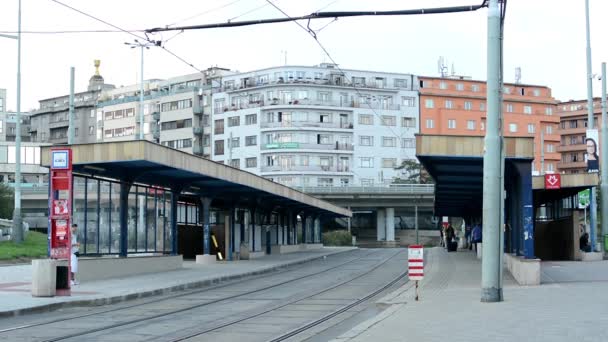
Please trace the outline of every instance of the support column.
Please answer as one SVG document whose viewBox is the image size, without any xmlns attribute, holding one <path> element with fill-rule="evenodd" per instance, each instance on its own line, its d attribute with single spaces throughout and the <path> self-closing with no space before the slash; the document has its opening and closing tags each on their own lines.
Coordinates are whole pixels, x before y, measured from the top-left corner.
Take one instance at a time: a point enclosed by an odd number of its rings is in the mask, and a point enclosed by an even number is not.
<svg viewBox="0 0 608 342">
<path fill-rule="evenodd" d="M 128 197 L 131 185 L 131 183 L 120 183 L 120 234 L 119 257 L 127 257 L 128 251 Z"/>
<path fill-rule="evenodd" d="M 229 241 L 227 241 L 229 247 L 228 250 L 228 254 L 227 258 L 229 262 L 233 260 L 233 255 L 235 251 L 235 209 L 232 205 L 230 209 L 229 207 Z"/>
<path fill-rule="evenodd" d="M 302 225 L 302 243 L 306 244 L 307 242 L 307 231 L 308 221 L 306 212 L 303 212 L 301 218 L 302 216 L 302 221 L 301 219 Z"/>
<path fill-rule="evenodd" d="M 196 263 L 208 264 L 216 262 L 216 256 L 212 255 L 211 246 L 210 218 L 210 206 L 212 199 L 208 197 L 200 197 L 201 205 L 201 209 L 199 212 L 199 219 L 202 223 L 203 227 L 203 255 L 196 255 Z"/>
<path fill-rule="evenodd" d="M 276 217 L 276 245 L 279 246 L 280 244 L 280 220 L 281 216 L 280 213 L 277 212 Z"/>
<path fill-rule="evenodd" d="M 529 259 L 535 259 L 534 242 L 534 230 L 533 211 L 532 188 L 532 184 L 531 167 L 527 164 L 519 163 L 518 168 L 519 177 L 520 177 L 519 189 L 521 196 L 520 204 L 522 209 L 522 218 L 521 216 L 523 231 L 523 250 L 524 258 Z"/>
<path fill-rule="evenodd" d="M 320 225 L 320 218 L 321 217 L 317 216 L 314 221 L 314 229 L 315 233 L 314 235 L 314 239 L 313 243 L 320 243 L 320 235 L 321 237 L 320 230 L 321 232 Z"/>
<path fill-rule="evenodd" d="M 394 214 L 394 208 L 386 208 L 386 241 L 395 241 L 395 233 Z"/>
<path fill-rule="evenodd" d="M 384 209 L 378 207 L 377 212 L 377 241 L 385 241 L 386 239 L 386 229 L 385 214 Z"/>
<path fill-rule="evenodd" d="M 251 242 L 250 252 L 255 252 L 256 248 L 256 241 L 255 237 L 256 233 L 256 209 L 255 207 L 250 209 L 251 225 L 251 237 L 252 235 Z"/>
<path fill-rule="evenodd" d="M 171 190 L 171 228 L 172 236 L 171 247 L 172 245 L 171 251 L 171 255 L 177 255 L 177 251 L 178 247 L 177 243 L 178 241 L 177 216 L 177 206 L 178 198 L 181 192 L 181 189 L 177 190 Z"/>
</svg>

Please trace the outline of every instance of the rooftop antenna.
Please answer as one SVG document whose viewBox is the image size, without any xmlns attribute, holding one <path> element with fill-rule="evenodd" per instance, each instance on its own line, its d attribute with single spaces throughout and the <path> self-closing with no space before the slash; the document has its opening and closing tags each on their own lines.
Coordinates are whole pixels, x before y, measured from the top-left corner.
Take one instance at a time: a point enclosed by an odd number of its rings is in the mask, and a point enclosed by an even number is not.
<svg viewBox="0 0 608 342">
<path fill-rule="evenodd" d="M 515 82 L 516 84 L 520 84 L 521 82 L 521 67 L 516 67 L 515 70 Z"/>
<path fill-rule="evenodd" d="M 453 76 L 455 75 L 455 71 L 454 62 L 452 62 L 451 69 L 452 69 L 451 74 Z"/>
<path fill-rule="evenodd" d="M 445 60 L 443 56 L 440 56 L 438 60 L 438 71 L 441 76 L 442 77 L 446 77 L 448 72 L 448 69 L 446 65 L 445 64 Z"/>
</svg>

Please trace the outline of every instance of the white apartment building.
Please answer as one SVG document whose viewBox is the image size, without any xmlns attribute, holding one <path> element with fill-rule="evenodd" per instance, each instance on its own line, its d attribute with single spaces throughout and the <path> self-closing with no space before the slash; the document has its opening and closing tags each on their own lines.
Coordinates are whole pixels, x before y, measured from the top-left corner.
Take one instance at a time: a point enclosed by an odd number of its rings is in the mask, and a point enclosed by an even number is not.
<svg viewBox="0 0 608 342">
<path fill-rule="evenodd" d="M 406 159 L 415 159 L 415 134 L 419 131 L 418 82 L 415 75 L 357 70 L 343 70 L 332 64 L 322 64 L 318 66 L 283 66 L 223 76 L 221 91 L 212 93 L 211 139 L 212 159 L 249 171 L 289 186 L 367 186 L 390 183 L 400 172 L 393 169 Z"/>
</svg>

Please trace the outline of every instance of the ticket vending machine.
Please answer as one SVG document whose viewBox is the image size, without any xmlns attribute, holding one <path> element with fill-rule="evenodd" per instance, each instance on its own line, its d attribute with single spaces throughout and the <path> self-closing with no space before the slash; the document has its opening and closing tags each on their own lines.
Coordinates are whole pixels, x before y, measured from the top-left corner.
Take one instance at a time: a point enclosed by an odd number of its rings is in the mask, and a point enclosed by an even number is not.
<svg viewBox="0 0 608 342">
<path fill-rule="evenodd" d="M 50 242 L 49 246 L 50 258 L 57 260 L 57 272 L 56 295 L 61 296 L 69 296 L 71 293 L 70 285 L 71 267 L 71 241 L 72 185 L 72 151 L 68 148 L 53 148 L 51 152 L 50 189 L 49 206 L 50 235 L 49 238 Z"/>
</svg>

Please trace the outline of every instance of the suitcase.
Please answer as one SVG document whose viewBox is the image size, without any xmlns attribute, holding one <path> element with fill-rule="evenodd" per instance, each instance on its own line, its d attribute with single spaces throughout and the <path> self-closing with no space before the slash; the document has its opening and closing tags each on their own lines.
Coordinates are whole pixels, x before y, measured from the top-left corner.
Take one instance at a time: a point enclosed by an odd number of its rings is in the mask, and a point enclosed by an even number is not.
<svg viewBox="0 0 608 342">
<path fill-rule="evenodd" d="M 448 243 L 448 252 L 453 252 L 457 251 L 457 249 L 458 243 L 456 241 L 452 241 Z"/>
</svg>

